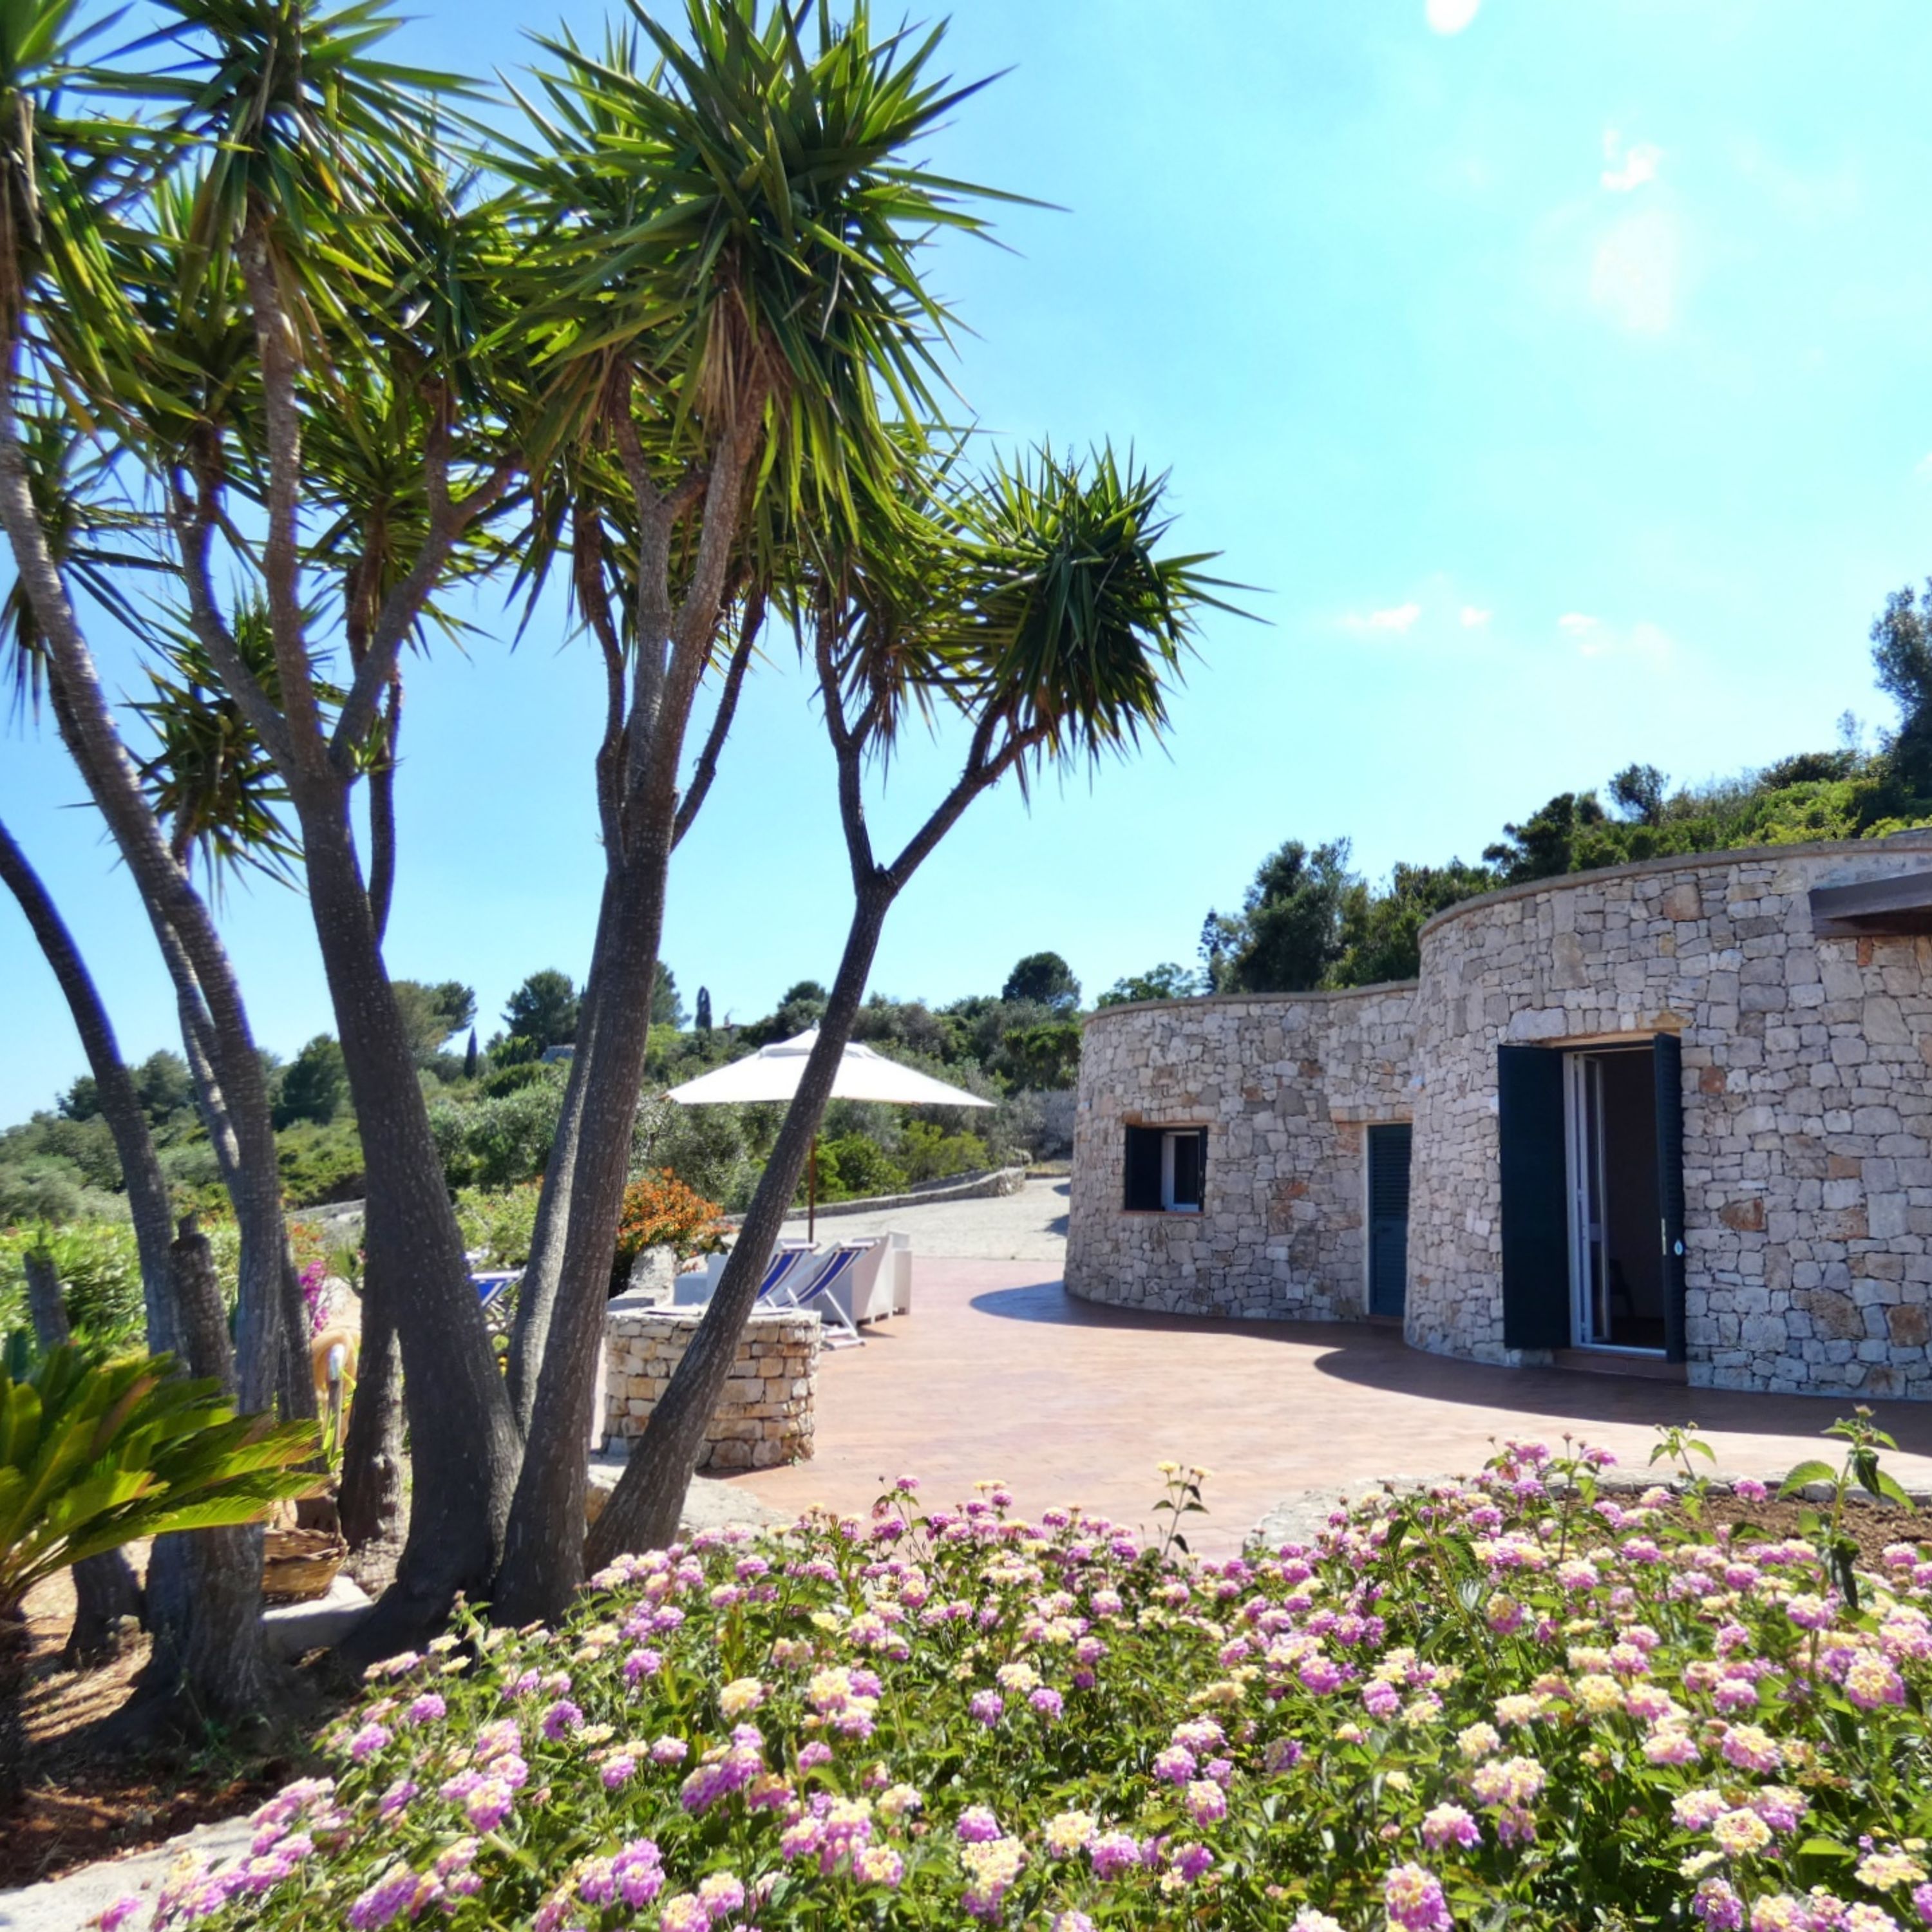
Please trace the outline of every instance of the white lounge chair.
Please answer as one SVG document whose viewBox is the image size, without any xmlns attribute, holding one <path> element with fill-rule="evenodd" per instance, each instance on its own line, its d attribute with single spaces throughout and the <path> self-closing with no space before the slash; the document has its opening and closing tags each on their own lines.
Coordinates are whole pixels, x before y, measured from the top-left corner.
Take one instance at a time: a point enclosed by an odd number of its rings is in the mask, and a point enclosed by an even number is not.
<svg viewBox="0 0 1932 1932">
<path fill-rule="evenodd" d="M 860 1345 L 863 1342 L 851 1312 L 850 1278 L 869 1245 L 842 1244 L 833 1250 L 808 1281 L 796 1274 L 781 1282 L 764 1305 L 774 1307 L 790 1307 L 818 1314 L 824 1329 L 824 1342 L 829 1348 Z"/>
</svg>

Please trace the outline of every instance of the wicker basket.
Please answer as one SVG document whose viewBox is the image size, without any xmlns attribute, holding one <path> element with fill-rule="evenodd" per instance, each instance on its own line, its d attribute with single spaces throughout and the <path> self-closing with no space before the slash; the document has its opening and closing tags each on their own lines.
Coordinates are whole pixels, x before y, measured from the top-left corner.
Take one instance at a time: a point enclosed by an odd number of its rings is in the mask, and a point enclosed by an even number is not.
<svg viewBox="0 0 1932 1932">
<path fill-rule="evenodd" d="M 327 1594 L 347 1556 L 347 1544 L 340 1536 L 326 1531 L 304 1529 L 270 1529 L 264 1534 L 263 1598 L 269 1603 L 305 1602 Z"/>
</svg>

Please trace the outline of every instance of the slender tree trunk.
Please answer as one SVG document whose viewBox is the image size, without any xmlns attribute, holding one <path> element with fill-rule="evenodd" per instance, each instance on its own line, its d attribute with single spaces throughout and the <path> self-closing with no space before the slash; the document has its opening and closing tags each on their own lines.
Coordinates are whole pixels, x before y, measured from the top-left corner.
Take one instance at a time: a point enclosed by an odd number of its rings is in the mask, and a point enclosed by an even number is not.
<svg viewBox="0 0 1932 1932">
<path fill-rule="evenodd" d="M 877 874 L 860 890 L 840 965 L 814 1046 L 718 1287 L 599 1519 L 589 1534 L 584 1561 L 594 1571 L 622 1552 L 665 1546 L 674 1539 L 686 1495 L 709 1425 L 733 1367 L 740 1336 L 756 1302 L 758 1284 L 795 1193 L 856 1016 L 896 887 L 883 875 Z"/>
<path fill-rule="evenodd" d="M 557 1617 L 582 1581 L 587 1450 L 597 1354 L 646 1056 L 670 844 L 668 821 L 632 849 L 610 902 L 619 914 L 608 923 L 595 963 L 599 994 L 591 1022 L 560 1285 L 541 1360 L 530 1436 L 497 1585 L 495 1615 L 512 1624 Z"/>
<path fill-rule="evenodd" d="M 616 398 L 608 422 L 639 511 L 632 700 L 623 713 L 622 664 L 604 635 L 611 675 L 606 734 L 597 761 L 598 802 L 607 842 L 607 872 L 586 1001 L 560 1136 L 546 1178 L 543 1239 L 522 1285 L 513 1368 L 518 1404 L 529 1413 L 524 1460 L 497 1582 L 496 1615 L 527 1617 L 560 1612 L 581 1573 L 584 1491 L 595 1364 L 649 1042 L 650 1018 L 670 854 L 709 788 L 757 625 L 743 626 L 715 726 L 682 808 L 676 788 L 698 684 L 712 657 L 751 466 L 761 439 L 769 379 L 753 371 L 735 420 L 721 436 L 701 489 L 704 505 L 694 560 L 681 603 L 673 603 L 670 572 L 671 544 L 683 508 L 653 486 L 626 393 Z"/>
<path fill-rule="evenodd" d="M 140 1620 L 142 1608 L 141 1588 L 124 1552 L 116 1549 L 83 1559 L 72 1568 L 76 1600 L 76 1618 L 61 1656 L 73 1668 L 108 1660 L 120 1652 L 124 1640 L 124 1619 Z M 49 1256 L 29 1250 L 23 1257 L 31 1317 L 38 1343 L 44 1352 L 62 1346 L 71 1340 L 70 1330 L 54 1266 Z"/>
<path fill-rule="evenodd" d="M 392 1538 L 401 1526 L 404 1502 L 401 1356 L 390 1292 L 379 1268 L 364 1272 L 358 1366 L 344 1444 L 339 1507 L 341 1532 L 352 1549 Z"/>
<path fill-rule="evenodd" d="M 142 1725 L 172 1710 L 200 1724 L 250 1724 L 268 1718 L 280 1701 L 260 1621 L 261 1528 L 247 1526 L 173 1534 L 157 1538 L 150 1558 L 148 1600 L 154 1649 L 130 1705 L 130 1721 Z M 189 1373 L 234 1386 L 235 1370 L 224 1307 L 209 1246 L 191 1215 L 184 1217 L 170 1252 L 176 1303 L 180 1316 L 182 1361 Z"/>
<path fill-rule="evenodd" d="M 442 1624 L 458 1592 L 486 1592 L 499 1551 L 521 1449 L 483 1312 L 475 1292 L 407 1037 L 376 940 L 369 903 L 349 834 L 345 788 L 292 786 L 302 819 L 310 902 L 362 1136 L 368 1178 L 364 1238 L 379 1300 L 388 1300 L 400 1343 L 410 1432 L 412 1490 L 408 1538 L 394 1583 L 346 1647 L 352 1655 L 372 1658 L 419 1640 Z"/>
<path fill-rule="evenodd" d="M 23 1610 L 0 1606 L 0 1816 L 16 1806 L 23 1794 L 26 1744 L 24 1706 L 31 1642 L 30 1629 Z"/>
<path fill-rule="evenodd" d="M 304 1352 L 301 1375 L 290 1377 L 289 1358 L 302 1349 L 302 1331 L 298 1313 L 292 1328 L 290 1300 L 300 1309 L 299 1287 L 287 1238 L 278 1161 L 262 1157 L 275 1146 L 265 1090 L 260 1100 L 265 1118 L 247 1136 L 237 1122 L 217 1067 L 244 1052 L 255 1055 L 251 1037 L 221 1039 L 190 962 L 176 934 L 163 935 L 162 951 L 176 988 L 185 1058 L 224 1186 L 236 1212 L 239 1243 L 237 1314 L 238 1402 L 245 1412 L 264 1413 L 279 1406 L 286 1419 L 314 1419 L 316 1406 Z"/>
<path fill-rule="evenodd" d="M 141 1273 L 148 1347 L 156 1354 L 172 1353 L 178 1346 L 170 1274 L 169 1250 L 172 1231 L 168 1191 L 149 1127 L 104 1004 L 69 931 L 38 876 L 4 825 L 0 825 L 0 876 L 19 902 L 66 999 L 97 1088 L 100 1109 L 117 1150 L 134 1230 Z"/>
<path fill-rule="evenodd" d="M 0 373 L 0 514 L 20 580 L 46 646 L 57 724 L 133 878 L 164 952 L 178 941 L 208 1012 L 215 1066 L 248 1184 L 235 1202 L 244 1244 L 241 1326 L 244 1345 L 240 1392 L 250 1406 L 266 1406 L 275 1392 L 281 1346 L 280 1272 L 286 1237 L 280 1231 L 277 1155 L 262 1066 L 253 1040 L 237 980 L 207 908 L 175 859 L 143 794 L 139 773 L 122 741 L 35 506 L 12 398 L 17 344 L 8 343 Z M 271 1235 L 266 1211 L 272 1192 L 275 1232 Z"/>
</svg>

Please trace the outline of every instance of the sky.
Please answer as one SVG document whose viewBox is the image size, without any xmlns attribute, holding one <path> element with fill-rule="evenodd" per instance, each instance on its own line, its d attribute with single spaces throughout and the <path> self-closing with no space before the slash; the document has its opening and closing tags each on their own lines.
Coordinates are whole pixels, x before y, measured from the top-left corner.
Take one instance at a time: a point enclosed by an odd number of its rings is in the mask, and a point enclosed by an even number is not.
<svg viewBox="0 0 1932 1932">
<path fill-rule="evenodd" d="M 947 62 L 962 79 L 1004 72 L 930 146 L 937 167 L 1053 205 L 1000 211 L 998 248 L 956 240 L 934 251 L 931 276 L 964 321 L 954 377 L 982 429 L 1006 446 L 1114 442 L 1170 474 L 1177 544 L 1215 551 L 1263 622 L 1210 614 L 1164 746 L 1130 762 L 979 802 L 892 913 L 873 986 L 938 1001 L 997 988 L 1022 954 L 1058 950 L 1093 993 L 1165 959 L 1192 963 L 1204 915 L 1235 904 L 1262 856 L 1286 838 L 1349 838 L 1360 869 L 1477 856 L 1503 825 L 1637 758 L 1695 780 L 1832 744 L 1847 710 L 1872 738 L 1892 716 L 1871 680 L 1868 628 L 1888 592 L 1932 571 L 1932 397 L 1921 396 L 1932 328 L 1932 124 L 1896 106 L 1932 64 L 1932 12 L 1916 0 L 958 0 Z M 512 988 L 541 966 L 583 975 L 602 873 L 589 769 L 602 704 L 592 656 L 548 610 L 522 637 L 493 600 L 464 653 L 444 647 L 409 664 L 392 973 L 475 986 L 487 1035 Z M 687 999 L 706 985 L 718 1018 L 762 1015 L 796 980 L 832 977 L 850 902 L 829 751 L 796 668 L 778 645 L 752 679 L 712 796 L 674 862 L 663 952 Z M 130 1059 L 178 1042 L 168 987 L 136 903 L 50 728 L 15 722 L 0 738 L 0 814 L 43 871 L 94 968 Z M 332 1023 L 305 904 L 293 892 L 232 888 L 220 909 L 260 1041 L 286 1056 Z M 11 908 L 0 903 L 0 1121 L 50 1104 L 84 1064 L 54 982 Z M 552 15 L 524 0 L 416 0 L 400 55 L 470 74 L 517 67 Z M 944 790 L 957 746 L 914 742 L 893 767 L 880 817 L 902 830 Z M 110 687 L 138 695 L 139 665 L 103 636 Z M 574 1 L 562 18 L 594 37 L 601 9 Z"/>
</svg>

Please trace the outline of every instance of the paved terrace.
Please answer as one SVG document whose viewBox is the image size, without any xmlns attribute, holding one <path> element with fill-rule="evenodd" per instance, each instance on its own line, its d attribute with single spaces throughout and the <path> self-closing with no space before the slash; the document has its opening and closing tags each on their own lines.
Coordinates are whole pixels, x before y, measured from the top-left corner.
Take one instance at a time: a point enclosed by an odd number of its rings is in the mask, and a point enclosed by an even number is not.
<svg viewBox="0 0 1932 1932">
<path fill-rule="evenodd" d="M 969 1258 L 934 1256 L 913 1211 L 886 1218 L 912 1233 L 915 1260 L 912 1314 L 869 1328 L 867 1346 L 821 1356 L 815 1460 L 733 1480 L 788 1512 L 817 1502 L 861 1514 L 898 1473 L 918 1474 L 926 1501 L 952 1502 L 984 1477 L 1005 1480 L 1023 1512 L 1072 1502 L 1131 1523 L 1150 1524 L 1160 1460 L 1198 1462 L 1212 1470 L 1208 1515 L 1187 1527 L 1196 1549 L 1227 1553 L 1271 1506 L 1298 1492 L 1331 1487 L 1337 1496 L 1387 1475 L 1429 1476 L 1473 1471 L 1503 1437 L 1558 1442 L 1565 1433 L 1611 1449 L 1625 1467 L 1646 1464 L 1658 1424 L 1696 1420 L 1726 1473 L 1774 1476 L 1824 1448 L 1818 1433 L 1849 1406 L 1841 1400 L 1740 1394 L 1622 1377 L 1490 1367 L 1412 1352 L 1394 1330 L 1368 1325 L 1220 1322 L 1097 1308 L 1067 1297 L 1052 1260 L 993 1260 L 1002 1242 L 1050 1231 L 1057 1184 L 1037 1183 L 1009 1201 L 968 1204 L 987 1214 L 980 1232 L 963 1228 L 949 1246 L 974 1245 Z M 1880 1406 L 1877 1419 L 1901 1444 L 1893 1472 L 1909 1484 L 1932 1486 L 1932 1403 Z M 860 1232 L 850 1222 L 828 1223 L 822 1233 Z"/>
</svg>

